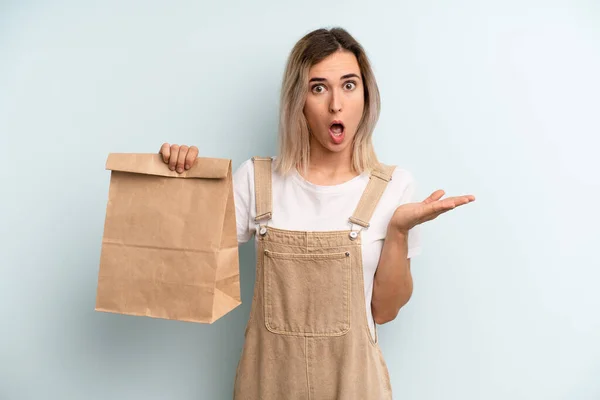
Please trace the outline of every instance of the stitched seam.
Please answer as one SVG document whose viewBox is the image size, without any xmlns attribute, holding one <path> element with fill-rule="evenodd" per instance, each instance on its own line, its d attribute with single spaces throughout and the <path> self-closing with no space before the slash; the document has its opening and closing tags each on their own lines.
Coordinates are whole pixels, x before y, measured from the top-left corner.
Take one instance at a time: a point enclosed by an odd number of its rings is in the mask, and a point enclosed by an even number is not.
<svg viewBox="0 0 600 400">
<path fill-rule="evenodd" d="M 270 276 L 267 277 L 266 267 L 267 263 L 263 261 L 263 273 L 265 273 L 265 282 L 266 280 L 264 295 L 263 297 L 265 302 L 265 325 L 269 331 L 279 334 L 294 336 L 341 336 L 347 333 L 350 329 L 350 292 L 349 287 L 351 283 L 351 269 L 349 265 L 349 260 L 345 260 L 344 267 L 346 270 L 347 277 L 344 281 L 343 295 L 346 299 L 347 321 L 339 331 L 306 331 L 277 329 L 270 324 L 272 317 L 272 306 L 269 295 L 271 292 L 271 281 Z M 265 249 L 263 260 L 273 253 Z M 342 253 L 344 258 L 351 258 Z M 269 274 L 270 275 L 271 266 L 269 266 Z"/>
<path fill-rule="evenodd" d="M 306 366 L 307 382 L 307 386 L 308 400 L 312 399 L 311 398 L 311 388 L 310 381 L 309 364 L 308 343 L 308 339 L 309 338 L 305 337 L 305 352 Z"/>
<path fill-rule="evenodd" d="M 272 182 L 271 173 L 272 175 L 271 166 L 271 161 L 269 161 L 267 165 L 267 170 L 268 174 L 265 174 L 266 183 L 267 189 L 267 197 L 266 202 L 267 200 L 266 209 L 267 207 L 269 213 L 272 213 Z"/>
<path fill-rule="evenodd" d="M 260 171 L 260 167 L 261 163 L 257 163 L 255 159 L 254 165 L 255 171 L 255 188 L 256 210 L 256 215 L 262 215 L 264 210 L 262 210 L 262 195 L 261 180 L 262 180 Z"/>
<path fill-rule="evenodd" d="M 271 200 L 272 198 L 270 168 L 271 164 L 271 158 L 266 158 L 254 157 L 255 165 L 255 188 L 256 210 L 257 217 L 255 217 L 255 221 L 272 213 L 272 207 Z M 262 195 L 265 194 L 267 198 Z M 265 193 L 263 193 L 264 189 Z"/>
<path fill-rule="evenodd" d="M 299 236 L 305 236 L 308 234 L 311 236 L 341 236 L 349 234 L 351 230 L 326 231 L 308 231 L 292 230 L 282 229 L 271 226 L 270 225 L 269 229 L 278 235 Z"/>
<path fill-rule="evenodd" d="M 350 296 L 352 284 L 351 274 L 352 270 L 351 256 L 349 256 L 346 261 L 347 277 L 345 281 L 346 304 L 347 318 L 347 328 L 349 331 L 351 324 L 351 305 L 350 307 L 351 301 Z"/>
<path fill-rule="evenodd" d="M 390 177 L 383 172 L 381 171 L 375 170 L 372 172 L 372 176 L 374 176 L 386 182 L 388 182 L 391 180 Z"/>
<path fill-rule="evenodd" d="M 272 244 L 291 248 L 301 250 L 308 250 L 308 251 L 317 249 L 322 250 L 334 250 L 339 251 L 340 248 L 344 249 L 347 248 L 349 249 L 355 247 L 360 246 L 360 243 L 357 243 L 358 237 L 352 243 L 334 244 L 330 246 L 307 246 L 291 244 L 279 241 L 267 240 L 263 240 L 263 242 Z M 324 254 L 322 253 L 309 253 L 312 254 Z M 287 254 L 286 252 L 282 254 Z"/>
<path fill-rule="evenodd" d="M 361 291 L 359 296 L 362 298 L 361 303 L 364 304 L 366 303 L 364 292 L 364 270 L 363 272 L 364 267 L 362 263 L 362 249 L 358 247 L 358 259 L 361 260 L 358 268 L 357 266 L 359 278 L 359 284 Z M 370 331 L 368 319 L 367 312 L 365 307 L 361 307 L 362 312 L 363 316 L 363 320 L 365 327 L 365 331 L 367 335 L 370 344 L 374 346 L 377 345 L 373 338 Z"/>
<path fill-rule="evenodd" d="M 384 171 L 374 170 L 371 175 L 381 179 L 381 182 L 370 180 L 362 196 L 356 209 L 351 218 L 354 218 L 361 221 L 365 221 L 364 223 L 368 225 L 368 222 L 371 218 L 390 180 L 395 167 L 396 166 L 388 167 L 381 166 L 389 171 L 389 179 L 385 179 L 381 176 L 386 176 Z M 371 201 L 367 203 L 365 201 L 372 193 L 376 197 Z M 366 218 L 358 218 L 363 216 Z"/>
<path fill-rule="evenodd" d="M 366 220 L 370 220 L 375 210 L 376 206 L 379 202 L 384 192 L 386 187 L 385 186 L 381 186 L 377 188 L 378 192 L 376 192 L 376 198 L 373 202 L 372 204 L 376 205 L 375 206 L 371 206 L 369 210 L 367 212 L 366 210 L 367 216 Z"/>
<path fill-rule="evenodd" d="M 374 181 L 370 181 L 362 195 L 358 205 L 352 217 L 357 220 L 363 221 L 363 218 L 358 217 L 368 213 L 367 207 L 374 208 L 371 204 L 373 203 L 367 203 L 366 200 L 373 191 L 376 190 L 378 185 L 374 184 Z M 369 218 L 366 218 L 368 222 Z M 366 221 L 365 224 L 368 224 Z"/>
<path fill-rule="evenodd" d="M 350 217 L 350 221 L 356 224 L 360 225 L 364 227 L 367 227 L 371 225 L 368 222 L 364 221 L 363 220 L 356 217 Z"/>
<path fill-rule="evenodd" d="M 350 243 L 346 243 L 334 244 L 330 246 L 306 246 L 288 243 L 282 241 L 278 241 L 265 239 L 263 242 L 285 247 L 296 248 L 300 250 L 305 250 L 324 249 L 322 250 L 334 249 L 338 250 L 341 248 L 350 248 L 362 245 L 361 244 L 359 239 L 360 237 L 359 235 L 355 240 Z"/>
<path fill-rule="evenodd" d="M 299 254 L 293 253 L 284 253 L 274 252 L 269 250 L 265 250 L 265 255 L 272 258 L 277 259 L 281 259 L 288 260 L 292 259 L 311 260 L 321 260 L 340 259 L 348 257 L 345 252 L 329 254 L 307 254 L 303 253 Z"/>
<path fill-rule="evenodd" d="M 270 291 L 270 281 L 269 277 L 270 273 L 270 267 L 268 272 L 267 269 L 267 262 L 263 256 L 263 273 L 265 274 L 265 278 L 263 283 L 265 287 L 263 293 L 263 300 L 265 303 L 265 325 L 270 328 L 269 322 L 271 318 L 271 314 L 270 297 L 269 295 Z"/>
</svg>

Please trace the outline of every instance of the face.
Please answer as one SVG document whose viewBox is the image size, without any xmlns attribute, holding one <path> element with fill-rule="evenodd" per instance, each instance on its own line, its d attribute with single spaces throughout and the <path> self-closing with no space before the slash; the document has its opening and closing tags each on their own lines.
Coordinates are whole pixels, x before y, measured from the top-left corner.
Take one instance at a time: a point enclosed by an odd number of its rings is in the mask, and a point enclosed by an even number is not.
<svg viewBox="0 0 600 400">
<path fill-rule="evenodd" d="M 359 64 L 354 54 L 348 51 L 338 51 L 311 67 L 309 73 L 309 88 L 304 108 L 304 113 L 311 131 L 311 150 L 317 145 L 325 151 L 334 152 L 351 151 L 351 146 L 364 110 L 364 91 Z"/>
</svg>

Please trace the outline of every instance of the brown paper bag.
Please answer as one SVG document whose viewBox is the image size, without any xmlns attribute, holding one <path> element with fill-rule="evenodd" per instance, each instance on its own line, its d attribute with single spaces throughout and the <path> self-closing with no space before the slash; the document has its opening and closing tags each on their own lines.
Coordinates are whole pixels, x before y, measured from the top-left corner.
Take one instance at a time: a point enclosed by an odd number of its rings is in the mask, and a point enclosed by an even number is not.
<svg viewBox="0 0 600 400">
<path fill-rule="evenodd" d="M 102 243 L 95 310 L 99 311 L 203 323 L 212 323 L 241 304 L 238 249 L 233 194 L 231 160 L 199 157 L 190 169 L 180 174 L 170 170 L 158 154 L 109 154 L 105 169 L 111 170 L 109 195 Z"/>
</svg>

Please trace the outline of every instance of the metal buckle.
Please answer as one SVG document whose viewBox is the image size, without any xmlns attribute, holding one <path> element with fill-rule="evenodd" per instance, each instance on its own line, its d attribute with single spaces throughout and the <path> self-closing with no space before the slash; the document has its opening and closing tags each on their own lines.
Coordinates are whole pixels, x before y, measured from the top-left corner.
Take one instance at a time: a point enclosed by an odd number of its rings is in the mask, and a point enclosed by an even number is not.
<svg viewBox="0 0 600 400">
<path fill-rule="evenodd" d="M 357 239 L 360 233 L 365 228 L 361 226 L 360 225 L 360 229 L 358 229 L 358 231 L 355 230 L 354 225 L 358 225 L 350 221 L 349 222 L 351 226 L 351 231 L 349 234 L 349 239 L 353 241 Z"/>
<path fill-rule="evenodd" d="M 263 237 L 267 234 L 268 230 L 268 228 L 267 230 L 268 224 L 271 219 L 271 212 L 270 212 L 255 218 L 256 226 L 256 233 Z M 267 220 L 263 223 L 259 222 L 263 219 Z"/>
</svg>

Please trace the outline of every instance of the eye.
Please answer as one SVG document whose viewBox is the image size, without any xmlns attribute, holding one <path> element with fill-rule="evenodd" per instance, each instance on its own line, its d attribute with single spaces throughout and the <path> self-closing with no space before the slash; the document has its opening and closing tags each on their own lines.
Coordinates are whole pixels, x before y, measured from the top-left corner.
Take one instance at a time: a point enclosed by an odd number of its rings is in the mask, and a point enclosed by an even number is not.
<svg viewBox="0 0 600 400">
<path fill-rule="evenodd" d="M 356 82 L 352 81 L 349 81 L 344 84 L 344 89 L 347 90 L 352 90 L 356 88 Z"/>
<path fill-rule="evenodd" d="M 322 93 L 326 90 L 324 85 L 322 84 L 317 84 L 312 87 L 312 92 L 316 94 L 318 94 Z"/>
</svg>

